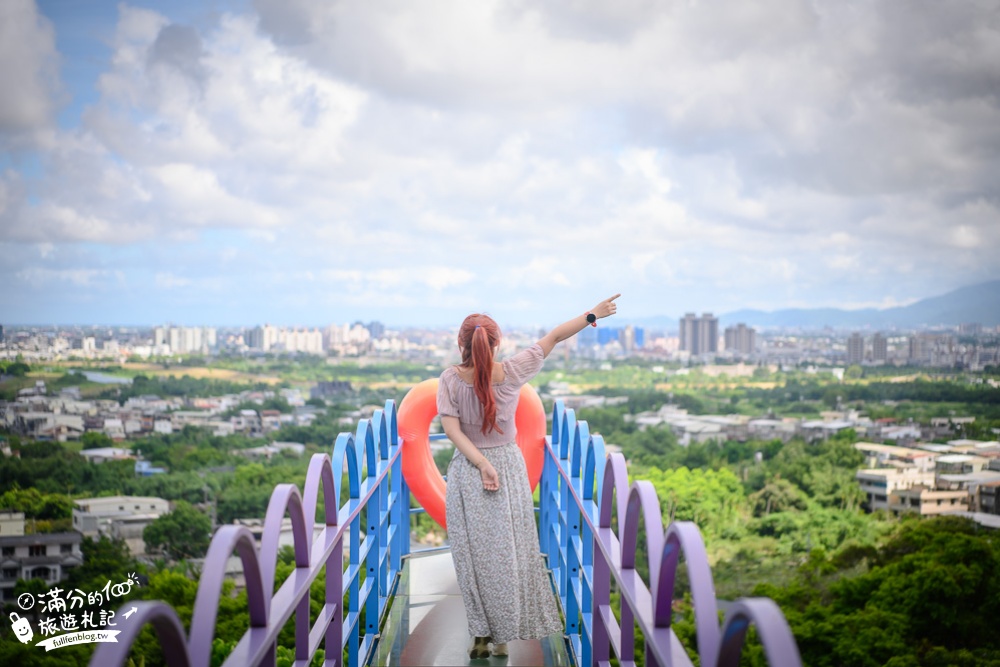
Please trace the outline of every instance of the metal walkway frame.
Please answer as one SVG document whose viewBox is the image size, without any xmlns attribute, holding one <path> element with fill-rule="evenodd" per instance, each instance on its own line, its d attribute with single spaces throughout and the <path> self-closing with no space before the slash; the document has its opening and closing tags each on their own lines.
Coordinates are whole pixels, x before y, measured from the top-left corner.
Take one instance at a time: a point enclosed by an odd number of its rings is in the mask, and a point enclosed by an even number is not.
<svg viewBox="0 0 1000 667">
<path fill-rule="evenodd" d="M 801 667 L 801 659 L 790 628 L 778 606 L 768 598 L 739 599 L 730 608 L 720 630 L 714 585 L 702 537 L 695 523 L 675 521 L 664 531 L 659 500 L 651 483 L 640 479 L 629 485 L 626 461 L 620 453 L 607 454 L 602 436 L 590 433 L 586 421 L 577 421 L 574 411 L 557 400 L 552 411 L 552 434 L 546 440 L 546 456 L 541 483 L 540 547 L 548 557 L 566 618 L 566 631 L 577 665 L 609 665 L 612 651 L 622 667 L 635 663 L 634 642 L 636 625 L 643 631 L 646 665 L 692 666 L 692 662 L 670 625 L 679 557 L 684 556 L 689 577 L 696 624 L 699 661 L 702 666 L 737 667 L 750 624 L 755 625 L 770 665 L 777 667 Z M 650 583 L 644 582 L 636 569 L 636 551 L 640 521 L 645 529 L 647 561 Z M 609 596 L 612 576 L 622 596 L 618 618 L 614 613 Z M 617 519 L 617 533 L 612 527 L 613 513 Z"/>
<path fill-rule="evenodd" d="M 220 527 L 213 536 L 199 582 L 189 635 L 171 606 L 159 601 L 128 602 L 139 610 L 123 625 L 117 643 L 100 644 L 90 662 L 91 667 L 123 666 L 139 633 L 148 624 L 154 629 L 168 667 L 208 667 L 211 660 L 216 621 L 227 561 L 235 554 L 242 560 L 248 596 L 249 627 L 222 665 L 271 667 L 276 664 L 277 638 L 288 620 L 295 615 L 294 666 L 307 667 L 322 646 L 327 666 L 370 664 L 378 651 L 380 625 L 387 620 L 404 561 L 410 551 L 410 493 L 402 472 L 395 403 L 390 400 L 369 419 L 360 420 L 354 433 L 340 433 L 330 454 L 315 454 L 310 461 L 302 494 L 293 484 L 276 485 L 269 501 L 259 550 L 248 528 L 230 525 Z M 737 667 L 750 624 L 755 625 L 771 666 L 802 667 L 798 650 L 785 618 L 774 602 L 765 598 L 741 599 L 732 604 L 720 629 L 709 563 L 699 529 L 690 522 L 674 522 L 664 531 L 659 503 L 651 483 L 640 480 L 629 485 L 625 460 L 619 453 L 606 454 L 604 441 L 559 400 L 553 409 L 540 490 L 540 546 L 548 561 L 566 620 L 566 633 L 572 659 L 576 665 L 609 666 L 612 653 L 623 667 L 634 665 L 634 628 L 639 627 L 644 635 L 646 664 L 688 666 L 692 664 L 670 625 L 676 572 L 681 554 L 685 558 L 694 606 L 701 666 Z M 286 515 L 291 517 L 295 568 L 274 592 L 281 523 Z M 645 528 L 650 583 L 644 582 L 635 568 L 640 521 Z M 325 570 L 325 602 L 315 620 L 310 618 L 309 589 Z M 622 595 L 617 617 L 609 602 L 612 579 Z M 318 502 L 322 501 L 326 523 L 313 535 Z M 344 498 L 341 481 L 346 471 L 349 488 Z M 612 529 L 612 515 L 617 517 L 618 530 Z"/>
</svg>

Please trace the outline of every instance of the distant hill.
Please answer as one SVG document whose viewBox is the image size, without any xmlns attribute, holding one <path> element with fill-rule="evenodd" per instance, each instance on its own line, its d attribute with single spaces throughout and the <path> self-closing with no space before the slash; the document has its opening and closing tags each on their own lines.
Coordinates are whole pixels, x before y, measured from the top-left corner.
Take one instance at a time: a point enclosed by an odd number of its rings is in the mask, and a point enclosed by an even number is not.
<svg viewBox="0 0 1000 667">
<path fill-rule="evenodd" d="M 987 326 L 1000 326 L 1000 279 L 958 289 L 943 295 L 921 300 L 908 306 L 883 309 L 846 310 L 833 308 L 805 309 L 787 309 L 770 312 L 755 310 L 742 310 L 720 315 L 720 326 L 726 326 L 741 322 L 757 327 L 822 327 L 829 326 L 837 328 L 863 327 L 880 328 L 914 328 L 923 326 L 952 325 L 975 322 Z"/>
</svg>

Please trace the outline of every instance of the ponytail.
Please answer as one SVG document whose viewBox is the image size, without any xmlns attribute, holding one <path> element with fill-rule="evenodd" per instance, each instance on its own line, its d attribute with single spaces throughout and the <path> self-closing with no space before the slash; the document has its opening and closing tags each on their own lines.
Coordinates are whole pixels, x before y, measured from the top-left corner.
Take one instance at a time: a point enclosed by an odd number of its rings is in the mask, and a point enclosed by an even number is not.
<svg viewBox="0 0 1000 667">
<path fill-rule="evenodd" d="M 481 431 L 484 435 L 491 431 L 504 432 L 497 425 L 497 407 L 492 385 L 493 367 L 493 348 L 499 344 L 500 336 L 500 329 L 492 319 L 484 315 L 470 315 L 463 323 L 459 332 L 459 342 L 463 352 L 462 366 L 473 368 L 473 388 L 482 408 L 483 420 Z"/>
</svg>

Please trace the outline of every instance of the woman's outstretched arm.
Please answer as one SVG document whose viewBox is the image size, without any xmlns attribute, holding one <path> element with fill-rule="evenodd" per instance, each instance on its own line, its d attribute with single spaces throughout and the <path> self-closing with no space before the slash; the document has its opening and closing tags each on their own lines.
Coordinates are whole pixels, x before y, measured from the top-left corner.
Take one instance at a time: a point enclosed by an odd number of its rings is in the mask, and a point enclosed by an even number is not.
<svg viewBox="0 0 1000 667">
<path fill-rule="evenodd" d="M 550 354 L 555 345 L 573 336 L 585 328 L 588 324 L 585 313 L 584 313 L 554 328 L 538 341 L 545 357 Z M 620 293 L 602 301 L 589 311 L 599 319 L 604 318 L 616 313 L 616 305 L 614 301 L 622 295 Z"/>
</svg>

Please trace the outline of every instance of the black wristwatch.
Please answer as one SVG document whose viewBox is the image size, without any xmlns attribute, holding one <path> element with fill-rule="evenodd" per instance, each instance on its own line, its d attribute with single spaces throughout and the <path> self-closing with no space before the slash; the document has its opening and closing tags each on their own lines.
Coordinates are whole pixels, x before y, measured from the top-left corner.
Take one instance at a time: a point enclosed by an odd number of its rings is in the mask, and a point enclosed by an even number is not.
<svg viewBox="0 0 1000 667">
<path fill-rule="evenodd" d="M 597 316 L 591 312 L 587 312 L 586 315 L 586 319 L 588 323 L 592 326 L 596 327 Z"/>
</svg>

